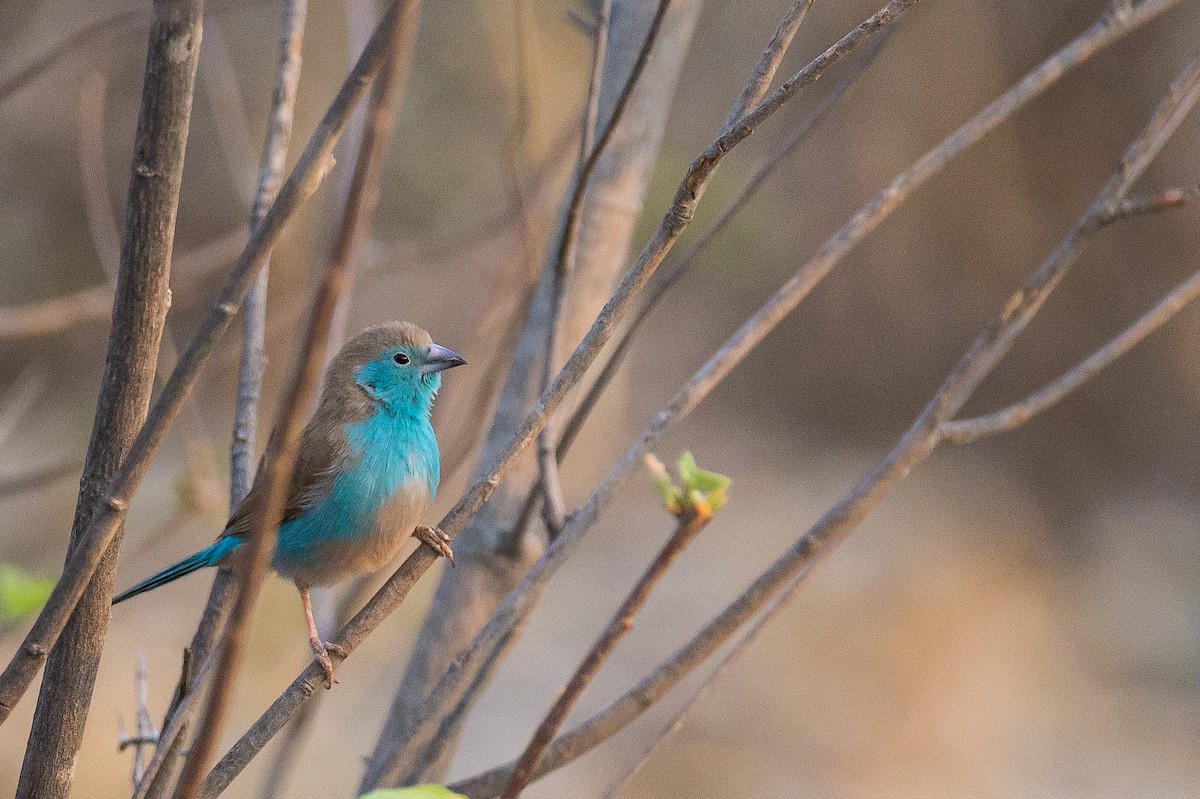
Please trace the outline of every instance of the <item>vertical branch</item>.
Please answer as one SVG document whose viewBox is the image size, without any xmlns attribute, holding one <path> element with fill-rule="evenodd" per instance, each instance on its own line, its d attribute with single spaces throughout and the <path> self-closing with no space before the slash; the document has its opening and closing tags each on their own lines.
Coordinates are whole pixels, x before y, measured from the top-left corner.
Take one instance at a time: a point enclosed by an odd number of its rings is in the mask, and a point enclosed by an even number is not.
<svg viewBox="0 0 1200 799">
<path fill-rule="evenodd" d="M 212 763 L 232 698 L 233 685 L 254 606 L 273 548 L 273 540 L 283 514 L 304 423 L 326 362 L 331 330 L 350 283 L 350 267 L 360 239 L 363 223 L 377 202 L 380 165 L 405 70 L 397 70 L 397 65 L 408 65 L 408 54 L 399 51 L 406 44 L 411 49 L 420 0 L 402 0 L 398 12 L 390 18 L 391 30 L 383 69 L 373 89 L 368 122 L 360 143 L 346 204 L 322 283 L 316 295 L 300 361 L 283 402 L 280 418 L 266 456 L 262 478 L 268 488 L 262 508 L 258 508 L 240 561 L 235 606 L 217 652 L 214 683 L 197 736 L 186 760 L 175 794 L 176 799 L 197 799 L 201 794 L 203 779 Z"/>
<path fill-rule="evenodd" d="M 570 196 L 573 202 L 581 193 L 584 167 L 596 151 L 596 128 L 598 123 L 601 86 L 604 73 L 612 11 L 612 0 L 601 0 L 596 20 L 591 71 L 581 124 L 579 153 Z M 555 419 L 550 419 L 538 439 L 537 450 L 539 481 L 543 503 L 543 516 L 549 539 L 556 537 L 564 521 L 566 512 L 555 450 L 559 432 L 555 428 Z M 540 385 L 544 389 L 549 383 L 560 360 L 558 334 L 563 294 L 566 290 L 567 272 L 574 262 L 574 249 L 566 240 L 577 236 L 577 228 L 564 227 L 561 234 L 567 247 L 563 251 L 561 260 L 557 260 L 551 279 L 550 298 Z M 652 32 L 661 22 L 661 13 L 652 24 Z M 665 3 L 659 7 L 665 11 Z"/>
<path fill-rule="evenodd" d="M 565 341 L 578 342 L 625 266 L 626 253 L 651 175 L 671 101 L 700 7 L 700 0 L 674 0 L 657 36 L 656 56 L 647 62 L 638 89 L 627 101 L 622 125 L 614 126 L 608 144 L 591 148 L 597 154 L 580 211 L 581 217 L 573 289 L 566 298 L 558 324 Z M 459 651 L 470 642 L 505 595 L 529 568 L 540 546 L 525 539 L 516 527 L 521 502 L 534 483 L 534 465 L 524 460 L 519 471 L 470 523 L 456 548 L 460 567 L 442 572 L 431 612 L 426 616 L 415 649 L 367 767 L 363 787 L 383 786 L 383 773 L 394 770 L 396 759 L 419 719 L 421 705 Z M 490 474 L 497 464 L 517 464 L 508 455 L 513 438 L 520 431 L 536 391 L 538 354 L 545 350 L 549 270 L 543 269 L 530 315 L 514 349 L 513 359 L 476 470 L 476 479 Z M 598 105 L 598 119 L 610 117 L 644 43 L 657 6 L 636 0 L 614 0 Z M 439 758 L 422 763 L 420 779 L 434 779 L 447 768 L 457 734 L 446 739 Z M 559 222 L 559 237 L 567 215 L 565 199 Z M 553 250 L 547 257 L 548 263 L 558 255 Z"/>
<path fill-rule="evenodd" d="M 287 153 L 290 145 L 297 92 L 302 63 L 302 47 L 307 11 L 307 0 L 284 0 L 276 84 L 273 91 L 268 129 L 260 163 L 258 185 L 250 220 L 251 231 L 261 225 L 283 182 Z M 270 253 L 265 264 L 254 281 L 243 304 L 244 329 L 231 456 L 230 512 L 234 510 L 248 492 L 253 481 L 255 441 L 258 421 L 258 409 L 265 364 L 264 343 L 267 289 Z"/>
<path fill-rule="evenodd" d="M 277 70 L 266 137 L 260 161 L 258 184 L 249 220 L 252 232 L 262 223 L 282 186 L 287 154 L 290 145 L 298 86 L 302 64 L 302 47 L 307 14 L 307 0 L 285 0 L 282 11 Z M 255 443 L 262 383 L 266 361 L 264 348 L 268 275 L 272 247 L 266 252 L 262 269 L 251 286 L 243 305 L 243 337 L 230 457 L 230 513 L 235 509 L 249 491 L 253 479 Z M 184 693 L 176 696 L 164 720 L 164 729 L 170 728 L 183 700 L 199 688 L 199 671 L 206 662 L 226 617 L 232 595 L 231 574 L 225 566 L 218 571 L 200 622 L 191 643 L 188 661 L 196 670 L 187 669 L 183 678 Z M 165 790 L 178 762 L 180 748 L 187 734 L 190 712 L 175 727 L 175 735 L 161 743 L 148 771 L 147 796 L 158 797 Z M 140 792 L 142 787 L 140 779 L 134 793 Z"/>
<path fill-rule="evenodd" d="M 157 0 L 150 29 L 121 252 L 105 368 L 68 548 L 68 570 L 76 550 L 82 548 L 91 522 L 147 414 L 158 353 L 169 303 L 170 262 L 202 28 L 203 0 Z M 115 528 L 94 569 L 89 569 L 81 595 L 49 655 L 16 795 L 22 799 L 66 797 L 70 792 L 76 756 L 80 747 L 108 623 L 111 592 L 121 531 Z M 39 659 L 47 654 L 44 648 L 30 653 Z"/>
<path fill-rule="evenodd" d="M 620 122 L 644 70 L 671 1 L 660 0 L 629 74 L 602 132 L 593 143 L 587 134 L 581 140 L 580 160 L 567 198 L 565 219 L 548 268 L 549 287 L 547 301 L 546 337 L 540 386 L 543 390 L 549 385 L 563 360 L 560 354 L 560 319 L 569 277 L 576 261 L 585 194 L 599 158 Z M 545 521 L 550 539 L 556 538 L 565 519 L 566 511 L 555 453 L 559 434 L 557 416 L 552 414 L 538 438 L 537 455 Z M 584 125 L 594 125 L 599 112 L 598 86 L 607 54 L 599 49 L 602 42 L 607 48 L 607 35 L 598 37 Z M 611 1 L 601 13 L 605 25 L 611 17 Z"/>
<path fill-rule="evenodd" d="M 381 67 L 385 51 L 391 46 L 390 23 L 399 11 L 402 0 L 393 0 L 368 44 L 324 114 L 262 224 L 252 234 L 162 390 L 99 501 L 94 514 L 69 556 L 66 568 L 25 639 L 0 676 L 0 725 L 7 719 L 36 676 L 50 649 L 54 646 L 123 521 L 132 497 L 149 468 L 149 461 L 179 413 L 203 366 L 209 361 L 262 264 L 262 254 L 270 249 L 306 200 L 318 189 L 332 164 L 332 151 L 345 128 L 352 110 Z"/>
</svg>

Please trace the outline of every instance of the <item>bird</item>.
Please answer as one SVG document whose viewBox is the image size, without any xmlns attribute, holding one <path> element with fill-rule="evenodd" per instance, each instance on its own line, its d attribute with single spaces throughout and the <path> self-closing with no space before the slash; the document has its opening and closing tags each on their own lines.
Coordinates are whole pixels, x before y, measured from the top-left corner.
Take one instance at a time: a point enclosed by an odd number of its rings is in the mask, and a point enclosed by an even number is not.
<svg viewBox="0 0 1200 799">
<path fill-rule="evenodd" d="M 440 478 L 440 455 L 430 416 L 433 400 L 441 385 L 442 372 L 467 363 L 458 353 L 434 343 L 428 332 L 409 322 L 393 322 L 366 329 L 345 343 L 329 364 L 316 410 L 304 429 L 271 562 L 272 570 L 297 585 L 306 619 L 310 645 L 331 688 L 333 671 L 329 651 L 345 656 L 343 648 L 321 640 L 313 617 L 309 589 L 377 570 L 393 558 L 413 535 L 453 562 L 449 539 L 440 530 L 419 525 L 420 517 L 435 496 Z M 114 597 L 113 605 L 174 581 L 201 568 L 227 564 L 244 543 L 257 509 L 265 502 L 267 490 L 262 469 L 215 543 L 147 578 Z"/>
</svg>

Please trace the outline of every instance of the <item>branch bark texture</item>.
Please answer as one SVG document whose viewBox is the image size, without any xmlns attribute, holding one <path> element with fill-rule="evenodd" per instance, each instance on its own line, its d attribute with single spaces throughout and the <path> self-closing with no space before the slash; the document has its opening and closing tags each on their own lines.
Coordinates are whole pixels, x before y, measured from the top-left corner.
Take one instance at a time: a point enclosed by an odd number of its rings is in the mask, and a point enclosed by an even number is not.
<svg viewBox="0 0 1200 799">
<path fill-rule="evenodd" d="M 78 545 L 71 553 L 64 573 L 19 650 L 0 676 L 0 724 L 5 720 L 38 671 L 47 651 L 54 645 L 126 513 L 129 502 L 148 469 L 150 459 L 179 412 L 202 367 L 212 355 L 221 336 L 227 330 L 264 259 L 302 203 L 316 191 L 332 165 L 331 153 L 364 91 L 380 69 L 391 40 L 390 20 L 400 12 L 401 1 L 397 0 L 389 7 L 364 51 L 319 124 L 262 224 L 256 229 L 174 370 L 111 482 Z"/>
<path fill-rule="evenodd" d="M 557 318 L 557 339 L 572 346 L 580 340 L 609 295 L 622 269 L 658 153 L 668 112 L 701 3 L 697 0 L 675 0 L 660 24 L 653 58 L 646 62 L 636 89 L 627 97 L 621 117 L 601 149 L 597 141 L 595 160 L 576 211 L 564 207 L 558 238 L 566 237 L 572 212 L 579 217 L 570 277 Z M 418 775 L 384 777 L 412 730 L 416 710 L 458 652 L 471 641 L 501 600 L 527 570 L 541 548 L 536 541 L 522 537 L 517 529 L 524 498 L 536 478 L 533 463 L 526 462 L 468 525 L 455 544 L 459 567 L 442 572 L 432 608 L 421 630 L 413 654 L 361 783 L 365 790 L 399 781 L 436 779 L 443 774 L 455 747 L 450 745 Z M 536 380 L 551 318 L 551 276 L 561 255 L 554 243 L 529 320 L 521 336 L 477 470 L 478 477 L 497 460 L 523 423 L 526 410 L 542 388 Z M 606 130 L 656 14 L 655 3 L 613 0 L 598 102 L 597 129 Z"/>
<path fill-rule="evenodd" d="M 202 30 L 203 3 L 199 0 L 160 0 L 155 3 L 148 48 L 106 362 L 68 549 L 68 570 L 74 556 L 87 543 L 89 526 L 147 414 L 169 301 L 169 277 L 174 234 Z M 22 799 L 66 797 L 70 791 L 76 756 L 81 743 L 97 669 L 105 641 L 121 530 L 117 524 L 100 552 L 96 567 L 81 574 L 81 595 L 48 659 L 16 795 Z M 48 643 L 28 644 L 24 650 L 36 671 Z M 2 701 L 5 716 L 15 700 L 5 695 Z"/>
</svg>

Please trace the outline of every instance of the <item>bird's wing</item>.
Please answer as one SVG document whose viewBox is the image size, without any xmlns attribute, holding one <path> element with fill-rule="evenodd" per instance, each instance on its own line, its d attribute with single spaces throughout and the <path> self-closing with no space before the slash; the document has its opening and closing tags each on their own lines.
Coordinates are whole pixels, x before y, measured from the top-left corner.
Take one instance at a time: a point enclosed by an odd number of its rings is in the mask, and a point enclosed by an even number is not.
<svg viewBox="0 0 1200 799">
<path fill-rule="evenodd" d="M 335 477 L 340 472 L 348 454 L 348 446 L 341 425 L 320 424 L 314 419 L 306 428 L 302 436 L 281 523 L 286 523 L 302 516 L 306 511 L 329 495 Z M 245 536 L 249 531 L 256 510 L 266 501 L 267 487 L 261 460 L 255 479 L 250 491 L 231 516 L 222 536 Z M 272 441 L 268 445 L 267 452 L 273 451 Z"/>
</svg>

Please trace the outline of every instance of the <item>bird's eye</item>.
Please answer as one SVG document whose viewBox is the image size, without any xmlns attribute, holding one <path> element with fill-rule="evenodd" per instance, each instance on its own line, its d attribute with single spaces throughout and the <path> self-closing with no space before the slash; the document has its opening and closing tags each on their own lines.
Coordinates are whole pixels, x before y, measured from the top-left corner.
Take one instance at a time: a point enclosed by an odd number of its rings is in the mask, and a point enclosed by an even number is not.
<svg viewBox="0 0 1200 799">
<path fill-rule="evenodd" d="M 409 356 L 402 352 L 397 352 L 393 357 L 394 362 L 399 365 L 407 365 L 410 361 Z"/>
</svg>

